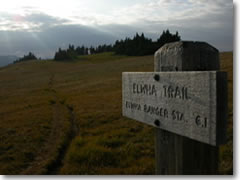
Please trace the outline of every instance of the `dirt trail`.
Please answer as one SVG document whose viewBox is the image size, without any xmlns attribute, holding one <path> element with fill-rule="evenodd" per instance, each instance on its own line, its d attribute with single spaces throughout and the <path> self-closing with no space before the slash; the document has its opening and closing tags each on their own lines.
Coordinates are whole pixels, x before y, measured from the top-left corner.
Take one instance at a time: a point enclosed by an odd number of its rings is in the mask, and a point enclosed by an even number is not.
<svg viewBox="0 0 240 180">
<path fill-rule="evenodd" d="M 64 144 L 59 151 L 59 153 L 55 161 L 50 165 L 46 174 L 57 175 L 55 174 L 60 174 L 60 170 L 63 165 L 63 161 L 69 147 L 72 141 L 76 136 L 78 132 L 78 125 L 77 127 L 76 122 L 74 110 L 72 107 L 73 106 L 66 105 L 67 109 L 68 107 L 68 112 L 70 116 L 69 120 L 71 124 L 70 131 L 68 135 L 68 139 L 67 143 Z"/>
<path fill-rule="evenodd" d="M 52 122 L 51 131 L 48 139 L 43 147 L 39 152 L 37 156 L 27 169 L 20 174 L 35 174 L 33 175 L 42 174 L 50 174 L 52 175 L 60 173 L 60 170 L 63 165 L 63 161 L 67 151 L 72 141 L 77 134 L 79 129 L 77 125 L 73 106 L 65 103 L 59 103 L 64 101 L 58 96 L 57 91 L 53 88 L 54 82 L 54 74 L 51 74 L 49 79 L 48 86 L 49 91 L 53 97 L 51 101 L 52 105 Z M 60 132 L 66 121 L 70 121 L 70 127 L 68 131 L 65 135 L 65 139 L 63 142 L 57 141 L 59 137 Z M 68 119 L 64 119 L 64 115 L 63 112 L 67 112 L 68 114 Z"/>
</svg>

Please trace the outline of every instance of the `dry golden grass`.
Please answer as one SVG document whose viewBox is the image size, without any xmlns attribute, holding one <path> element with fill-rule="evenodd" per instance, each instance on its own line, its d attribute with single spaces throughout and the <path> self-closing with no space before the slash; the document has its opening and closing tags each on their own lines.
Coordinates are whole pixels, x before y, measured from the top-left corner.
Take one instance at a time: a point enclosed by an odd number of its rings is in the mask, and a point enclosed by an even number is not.
<svg viewBox="0 0 240 180">
<path fill-rule="evenodd" d="M 121 113 L 122 105 L 122 86 L 122 72 L 129 71 L 153 71 L 153 56 L 135 57 L 114 56 L 110 52 L 101 54 L 82 57 L 73 62 L 33 61 L 16 64 L 0 69 L 0 174 L 123 174 L 154 174 L 155 163 L 154 150 L 154 132 L 152 127 L 123 117 Z M 229 75 L 229 102 L 230 118 L 228 131 L 229 137 L 227 145 L 221 147 L 220 158 L 220 170 L 222 174 L 231 173 L 232 165 L 232 75 Z M 221 54 L 222 69 L 232 74 L 232 53 Z"/>
<path fill-rule="evenodd" d="M 227 144 L 224 145 L 220 147 L 220 161 L 219 170 L 221 174 L 233 174 L 233 53 L 231 52 L 227 52 L 225 53 L 221 53 L 220 56 L 221 70 L 224 71 L 228 72 L 228 115 L 227 134 Z"/>
</svg>

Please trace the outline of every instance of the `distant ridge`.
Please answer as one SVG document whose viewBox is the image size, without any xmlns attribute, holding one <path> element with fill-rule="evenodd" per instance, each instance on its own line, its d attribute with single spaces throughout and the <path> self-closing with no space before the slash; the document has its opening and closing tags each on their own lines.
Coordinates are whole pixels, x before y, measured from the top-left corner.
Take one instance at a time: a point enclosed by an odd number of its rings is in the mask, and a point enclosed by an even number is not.
<svg viewBox="0 0 240 180">
<path fill-rule="evenodd" d="M 12 62 L 16 60 L 19 59 L 19 57 L 12 55 L 8 55 L 4 56 L 0 56 L 0 67 L 5 66 L 9 64 L 14 63 Z"/>
</svg>

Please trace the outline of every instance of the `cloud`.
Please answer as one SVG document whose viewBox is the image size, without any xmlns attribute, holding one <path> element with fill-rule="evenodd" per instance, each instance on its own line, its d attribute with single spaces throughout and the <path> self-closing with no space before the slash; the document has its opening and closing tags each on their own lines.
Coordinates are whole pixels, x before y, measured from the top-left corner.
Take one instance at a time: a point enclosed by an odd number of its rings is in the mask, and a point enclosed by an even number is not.
<svg viewBox="0 0 240 180">
<path fill-rule="evenodd" d="M 54 54 L 59 47 L 66 48 L 70 44 L 79 45 L 79 46 L 83 45 L 87 46 L 113 43 L 116 39 L 115 37 L 109 34 L 90 27 L 79 25 L 56 25 L 58 26 L 53 26 L 46 28 L 41 31 L 30 32 L 26 31 L 0 31 L 0 54 L 5 55 L 9 55 L 9 54 L 13 55 L 22 56 L 30 51 L 43 58 L 50 57 L 52 58 Z"/>
<path fill-rule="evenodd" d="M 69 20 L 56 17 L 48 15 L 43 13 L 38 12 L 36 13 L 32 13 L 28 14 L 28 13 L 23 15 L 7 13 L 0 13 L 1 18 L 0 29 L 1 30 L 15 31 L 19 30 L 36 31 L 40 31 L 46 28 L 48 28 L 52 26 L 55 26 L 65 24 L 70 22 Z"/>
<path fill-rule="evenodd" d="M 58 16 L 60 12 L 65 9 L 60 9 L 57 14 L 52 15 L 39 8 L 25 6 L 20 13 L 0 12 L 0 54 L 11 54 L 20 56 L 29 51 L 35 52 L 38 56 L 47 57 L 52 57 L 58 47 L 65 47 L 70 43 L 77 45 L 96 45 L 105 43 L 109 44 L 118 39 L 123 39 L 126 37 L 131 37 L 137 32 L 144 32 L 145 35 L 155 40 L 159 37 L 163 30 L 169 29 L 174 33 L 178 31 L 183 40 L 206 41 L 222 51 L 232 50 L 233 46 L 233 4 L 231 0 L 217 0 L 213 1 L 203 0 L 140 0 L 128 6 L 121 6 L 121 8 L 112 8 L 106 12 L 96 12 L 90 7 L 83 7 L 73 8 L 74 12 L 72 15 L 69 11 L 62 16 Z"/>
<path fill-rule="evenodd" d="M 140 23 L 143 21 L 149 21 L 154 20 L 163 23 L 168 23 L 177 20 L 187 20 L 192 19 L 192 20 L 201 18 L 210 17 L 217 14 L 219 17 L 219 21 L 221 17 L 226 15 L 225 12 L 232 12 L 233 6 L 231 1 L 221 0 L 212 1 L 202 0 L 153 0 L 142 3 L 139 3 L 135 5 L 121 9 L 115 12 L 114 16 L 116 17 L 116 22 L 125 22 L 122 20 L 128 20 L 124 23 Z"/>
<path fill-rule="evenodd" d="M 125 19 L 133 27 L 137 30 L 141 30 L 152 37 L 156 38 L 167 28 L 174 32 L 178 31 L 182 37 L 182 39 L 189 40 L 207 41 L 213 45 L 221 50 L 233 50 L 233 4 L 231 0 L 215 0 L 217 1 L 200 0 L 152 0 L 119 10 L 119 12 L 116 12 L 116 16 L 120 16 L 122 14 L 121 18 Z"/>
<path fill-rule="evenodd" d="M 16 24 L 24 29 L 32 30 L 32 31 L 46 27 L 63 24 L 78 24 L 90 26 L 96 26 L 116 24 L 117 25 L 127 25 L 137 24 L 141 25 L 145 22 L 152 22 L 152 24 L 165 24 L 171 26 L 183 26 L 192 22 L 194 26 L 199 20 L 209 22 L 210 19 L 215 16 L 214 22 L 200 24 L 203 25 L 208 24 L 208 26 L 219 27 L 219 25 L 223 24 L 222 18 L 229 16 L 229 12 L 233 12 L 233 5 L 231 0 L 217 0 L 213 1 L 201 0 L 143 0 L 135 4 L 117 9 L 110 8 L 109 12 L 101 12 L 99 13 L 95 12 L 88 6 L 81 7 L 77 10 L 73 7 L 74 14 L 70 15 L 66 13 L 65 17 L 55 16 L 47 14 L 42 10 L 26 6 L 23 7 L 24 15 L 14 14 L 5 14 L 5 22 Z M 0 28 L 3 27 L 7 29 L 6 25 L 1 25 Z M 1 13 L 0 17 L 4 15 Z"/>
<path fill-rule="evenodd" d="M 62 24 L 69 22 L 69 20 L 65 19 L 63 19 L 47 15 L 47 14 L 40 13 L 36 13 L 34 14 L 30 14 L 25 16 L 24 19 L 27 22 L 37 24 L 43 24 L 45 26 L 57 25 Z"/>
</svg>

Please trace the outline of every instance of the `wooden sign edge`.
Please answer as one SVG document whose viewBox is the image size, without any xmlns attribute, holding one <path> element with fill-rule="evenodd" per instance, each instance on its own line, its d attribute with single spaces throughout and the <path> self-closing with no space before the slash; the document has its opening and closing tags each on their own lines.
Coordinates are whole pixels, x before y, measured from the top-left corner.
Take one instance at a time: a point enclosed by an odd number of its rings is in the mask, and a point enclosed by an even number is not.
<svg viewBox="0 0 240 180">
<path fill-rule="evenodd" d="M 217 73 L 216 79 L 217 78 L 216 82 L 217 96 L 217 112 L 216 131 L 216 145 L 220 145 L 225 144 L 227 140 L 226 135 L 227 137 L 226 130 L 227 132 L 228 113 L 228 96 L 227 77 L 227 72 L 219 71 Z"/>
</svg>

